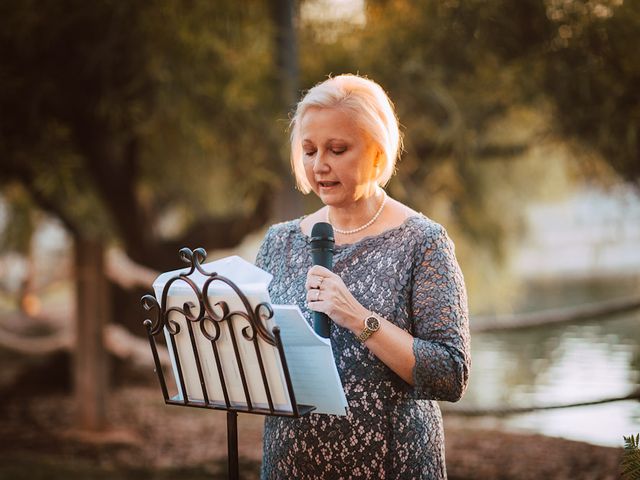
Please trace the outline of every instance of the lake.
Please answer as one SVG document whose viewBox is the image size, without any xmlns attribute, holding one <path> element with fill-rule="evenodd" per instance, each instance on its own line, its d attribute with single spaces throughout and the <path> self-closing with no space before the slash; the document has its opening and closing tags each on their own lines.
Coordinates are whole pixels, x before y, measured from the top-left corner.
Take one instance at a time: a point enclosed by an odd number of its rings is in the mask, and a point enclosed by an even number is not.
<svg viewBox="0 0 640 480">
<path fill-rule="evenodd" d="M 454 407 L 475 408 L 524 407 L 534 405 L 551 405 L 577 403 L 627 395 L 640 385 L 640 310 L 599 320 L 530 329 L 475 333 L 472 337 L 472 373 L 469 387 L 463 400 Z M 471 425 L 500 428 L 512 431 L 534 432 L 608 446 L 623 446 L 623 435 L 640 434 L 640 401 L 623 401 L 606 404 L 536 412 L 500 418 L 485 417 L 469 419 Z M 602 297 L 603 289 L 596 295 L 590 290 L 578 292 L 574 289 L 563 297 L 566 304 L 576 304 L 587 295 L 592 302 Z M 553 304 L 560 303 L 555 299 L 545 298 Z"/>
</svg>

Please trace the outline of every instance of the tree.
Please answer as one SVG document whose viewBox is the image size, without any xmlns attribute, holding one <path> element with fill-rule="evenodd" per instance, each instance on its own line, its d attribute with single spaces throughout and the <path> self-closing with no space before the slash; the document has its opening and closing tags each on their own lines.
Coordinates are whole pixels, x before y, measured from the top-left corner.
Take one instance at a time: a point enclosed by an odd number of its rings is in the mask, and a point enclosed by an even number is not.
<svg viewBox="0 0 640 480">
<path fill-rule="evenodd" d="M 0 188 L 18 180 L 37 205 L 62 220 L 78 244 L 78 268 L 92 264 L 98 288 L 105 288 L 98 272 L 103 242 L 119 242 L 134 261 L 160 269 L 173 268 L 176 251 L 182 246 L 231 247 L 253 229 L 265 224 L 275 205 L 291 217 L 301 205 L 291 194 L 284 134 L 287 110 L 297 95 L 296 34 L 300 36 L 300 86 L 307 88 L 331 73 L 360 72 L 380 81 L 394 99 L 406 134 L 406 151 L 390 192 L 415 208 L 447 220 L 456 232 L 460 252 L 474 258 L 489 258 L 484 267 L 498 259 L 520 221 L 518 202 L 551 165 L 524 166 L 518 160 L 547 137 L 568 139 L 598 154 L 627 180 L 638 183 L 638 68 L 634 48 L 639 39 L 640 5 L 616 0 L 435 1 L 373 0 L 366 2 L 366 22 L 331 25 L 331 36 L 317 19 L 292 22 L 297 3 L 292 0 L 257 2 L 160 1 L 136 2 L 29 1 L 0 4 L 0 48 L 3 53 L 0 85 Z M 139 315 L 121 315 L 123 305 L 135 306 L 140 291 L 126 296 L 116 290 L 118 319 L 139 330 Z"/>
<path fill-rule="evenodd" d="M 463 0 L 440 1 L 368 0 L 365 9 L 366 22 L 327 23 L 324 19 L 307 18 L 301 35 L 302 83 L 306 88 L 328 73 L 360 72 L 380 82 L 394 100 L 405 132 L 405 151 L 397 174 L 388 187 L 395 197 L 447 224 L 455 237 L 472 296 L 482 289 L 483 300 L 488 292 L 479 285 L 496 284 L 495 298 L 504 298 L 512 283 L 501 264 L 525 227 L 521 213 L 526 201 L 535 196 L 545 177 L 560 170 L 558 156 L 539 154 L 540 146 L 571 145 L 581 165 L 590 165 L 592 158 L 612 167 L 625 180 L 638 183 L 638 92 L 638 64 L 634 49 L 640 38 L 638 3 L 612 0 L 586 1 L 525 0 L 516 2 L 505 1 Z"/>
<path fill-rule="evenodd" d="M 623 2 L 619 0 L 603 0 L 596 2 L 586 2 L 575 0 L 571 2 L 552 2 L 548 8 L 547 14 L 554 28 L 554 34 L 549 43 L 548 57 L 542 72 L 542 90 L 554 105 L 557 123 L 562 133 L 597 151 L 624 179 L 640 187 L 640 93 L 637 86 L 640 82 L 640 65 L 635 47 L 640 41 L 640 4 L 636 2 Z"/>
<path fill-rule="evenodd" d="M 161 269 L 173 265 L 177 249 L 185 244 L 224 248 L 233 246 L 250 231 L 264 224 L 270 212 L 266 187 L 278 186 L 274 176 L 266 173 L 280 146 L 273 125 L 274 107 L 266 85 L 273 75 L 268 48 L 253 43 L 256 34 L 268 38 L 270 26 L 263 23 L 260 11 L 235 4 L 222 8 L 203 1 L 186 6 L 179 2 L 153 2 L 131 5 L 108 2 L 86 3 L 69 0 L 65 2 L 25 2 L 1 6 L 3 66 L 0 131 L 3 181 L 18 180 L 26 187 L 40 207 L 58 217 L 75 236 L 87 236 L 121 242 L 131 259 Z M 180 212 L 182 221 L 173 237 L 158 232 L 158 221 L 168 211 Z"/>
<path fill-rule="evenodd" d="M 80 404 L 94 410 L 81 412 L 83 427 L 100 428 L 104 419 L 103 399 L 106 368 L 101 336 L 111 306 L 134 328 L 139 330 L 138 291 L 111 305 L 103 267 L 104 246 L 108 242 L 120 242 L 132 260 L 163 270 L 173 265 L 178 248 L 187 245 L 221 248 L 233 246 L 249 232 L 261 227 L 270 216 L 270 191 L 280 188 L 278 177 L 270 172 L 269 164 L 279 165 L 280 142 L 274 120 L 278 104 L 269 93 L 274 74 L 269 40 L 274 28 L 264 20 L 266 6 L 258 4 L 165 1 L 129 2 L 56 1 L 5 3 L 0 7 L 0 47 L 3 53 L 0 83 L 0 174 L 3 186 L 20 181 L 38 206 L 61 220 L 75 239 L 79 341 L 77 347 L 76 375 Z M 180 220 L 169 234 L 161 228 L 161 222 L 172 211 Z"/>
</svg>

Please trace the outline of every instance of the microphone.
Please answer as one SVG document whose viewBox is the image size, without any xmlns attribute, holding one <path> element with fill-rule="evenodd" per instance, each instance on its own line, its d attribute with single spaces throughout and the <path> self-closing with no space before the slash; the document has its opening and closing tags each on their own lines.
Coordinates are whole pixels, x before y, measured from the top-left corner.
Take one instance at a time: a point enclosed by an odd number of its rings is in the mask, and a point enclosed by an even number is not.
<svg viewBox="0 0 640 480">
<path fill-rule="evenodd" d="M 320 222 L 314 225 L 311 232 L 311 251 L 313 264 L 322 266 L 330 270 L 333 268 L 333 257 L 335 240 L 334 239 L 334 232 L 330 223 Z M 329 338 L 330 334 L 330 319 L 325 313 L 313 311 L 313 322 L 314 330 L 320 337 Z"/>
</svg>

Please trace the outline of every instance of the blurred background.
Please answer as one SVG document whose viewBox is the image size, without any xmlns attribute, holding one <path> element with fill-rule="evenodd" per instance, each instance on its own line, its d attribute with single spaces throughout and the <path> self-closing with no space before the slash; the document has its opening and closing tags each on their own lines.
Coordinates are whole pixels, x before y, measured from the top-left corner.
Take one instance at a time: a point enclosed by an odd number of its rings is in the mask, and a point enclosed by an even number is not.
<svg viewBox="0 0 640 480">
<path fill-rule="evenodd" d="M 473 370 L 467 396 L 456 405 L 444 404 L 449 478 L 616 478 L 625 436 L 640 432 L 640 157 L 640 2 L 627 0 L 339 0 L 143 1 L 18 0 L 0 2 L 0 459 L 0 478 L 223 478 L 226 458 L 225 417 L 217 412 L 165 407 L 154 373 L 139 300 L 160 272 L 179 268 L 178 248 L 205 246 L 210 260 L 235 253 L 252 262 L 268 225 L 318 209 L 319 201 L 295 191 L 288 159 L 288 117 L 301 93 L 330 74 L 359 73 L 380 82 L 395 103 L 405 137 L 405 151 L 387 192 L 445 226 L 454 240 L 470 294 Z M 245 478 L 256 478 L 260 463 L 262 417 L 239 418 L 241 464 Z"/>
</svg>

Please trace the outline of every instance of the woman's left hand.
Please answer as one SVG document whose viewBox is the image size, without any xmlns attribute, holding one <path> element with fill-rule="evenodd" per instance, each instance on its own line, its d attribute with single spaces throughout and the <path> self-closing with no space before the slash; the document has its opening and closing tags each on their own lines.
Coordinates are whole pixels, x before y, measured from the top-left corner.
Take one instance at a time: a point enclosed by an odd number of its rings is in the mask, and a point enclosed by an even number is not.
<svg viewBox="0 0 640 480">
<path fill-rule="evenodd" d="M 354 332 L 359 332 L 363 327 L 363 321 L 369 313 L 353 296 L 339 276 L 324 267 L 316 265 L 311 268 L 307 274 L 307 279 L 305 285 L 307 292 L 306 298 L 308 306 L 311 310 L 324 313 L 337 324 Z"/>
</svg>

